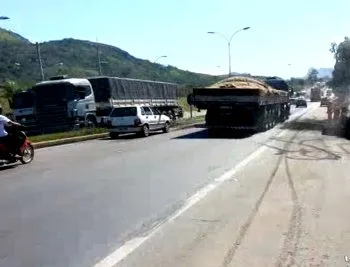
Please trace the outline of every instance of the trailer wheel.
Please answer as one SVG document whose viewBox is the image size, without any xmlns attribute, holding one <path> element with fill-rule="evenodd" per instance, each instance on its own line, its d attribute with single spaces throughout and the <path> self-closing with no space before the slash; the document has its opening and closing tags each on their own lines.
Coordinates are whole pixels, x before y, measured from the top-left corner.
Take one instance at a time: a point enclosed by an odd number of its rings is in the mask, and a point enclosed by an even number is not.
<svg viewBox="0 0 350 267">
<path fill-rule="evenodd" d="M 259 110 L 258 114 L 257 127 L 257 132 L 264 132 L 268 129 L 267 112 L 265 108 L 264 108 L 260 110 Z"/>
</svg>

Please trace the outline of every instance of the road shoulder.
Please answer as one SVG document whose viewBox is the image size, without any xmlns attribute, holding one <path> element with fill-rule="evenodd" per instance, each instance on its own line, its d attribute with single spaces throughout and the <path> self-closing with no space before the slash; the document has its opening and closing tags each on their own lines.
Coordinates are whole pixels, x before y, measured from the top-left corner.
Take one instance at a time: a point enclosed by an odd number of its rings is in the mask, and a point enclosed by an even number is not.
<svg viewBox="0 0 350 267">
<path fill-rule="evenodd" d="M 322 135 L 319 122 L 323 121 L 325 114 L 324 109 L 318 109 L 289 125 L 285 135 L 273 138 L 266 144 L 267 150 L 203 199 L 179 217 L 165 225 L 124 260 L 119 266 L 341 266 L 344 262 L 344 256 L 350 252 L 350 214 L 343 209 L 350 200 L 349 186 L 350 180 L 346 174 L 350 171 L 349 155 L 350 151 L 350 142 L 336 137 Z M 309 126 L 304 130 L 306 122 Z"/>
</svg>

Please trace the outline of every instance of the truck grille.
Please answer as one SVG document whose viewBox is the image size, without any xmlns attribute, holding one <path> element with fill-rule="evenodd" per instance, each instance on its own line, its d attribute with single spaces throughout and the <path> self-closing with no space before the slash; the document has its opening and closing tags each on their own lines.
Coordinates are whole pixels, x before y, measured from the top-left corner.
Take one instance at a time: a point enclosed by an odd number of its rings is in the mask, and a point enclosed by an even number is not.
<svg viewBox="0 0 350 267">
<path fill-rule="evenodd" d="M 57 106 L 51 105 L 49 106 L 37 107 L 36 114 L 37 121 L 37 125 L 43 133 L 44 132 L 50 132 L 60 130 L 66 130 L 68 126 L 69 128 L 70 122 L 68 118 L 67 108 L 64 106 Z"/>
</svg>

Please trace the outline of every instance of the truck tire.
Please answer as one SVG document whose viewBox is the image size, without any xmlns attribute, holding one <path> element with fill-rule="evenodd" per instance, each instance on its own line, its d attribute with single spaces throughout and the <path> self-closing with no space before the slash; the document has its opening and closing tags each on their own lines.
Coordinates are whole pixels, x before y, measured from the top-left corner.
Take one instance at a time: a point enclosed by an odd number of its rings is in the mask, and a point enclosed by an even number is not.
<svg viewBox="0 0 350 267">
<path fill-rule="evenodd" d="M 97 119 L 93 116 L 87 116 L 86 121 L 86 122 L 87 127 L 91 128 L 89 127 L 93 128 L 97 126 Z"/>
<path fill-rule="evenodd" d="M 257 132 L 265 132 L 268 128 L 268 123 L 267 118 L 268 113 L 267 113 L 266 109 L 261 109 L 258 114 L 257 127 Z"/>
</svg>

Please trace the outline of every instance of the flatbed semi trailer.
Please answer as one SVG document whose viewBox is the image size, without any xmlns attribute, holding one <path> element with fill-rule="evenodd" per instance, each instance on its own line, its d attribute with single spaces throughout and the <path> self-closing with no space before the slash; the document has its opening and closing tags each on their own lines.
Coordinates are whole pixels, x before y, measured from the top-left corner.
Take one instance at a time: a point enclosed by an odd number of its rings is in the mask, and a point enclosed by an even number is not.
<svg viewBox="0 0 350 267">
<path fill-rule="evenodd" d="M 194 88 L 192 93 L 188 98 L 188 103 L 199 109 L 207 109 L 206 120 L 206 125 L 210 130 L 219 129 L 230 129 L 264 131 L 272 127 L 276 124 L 287 120 L 289 116 L 289 94 L 288 90 L 278 90 L 272 87 L 263 81 L 255 79 L 243 77 L 236 77 L 227 79 L 205 88 Z"/>
</svg>

